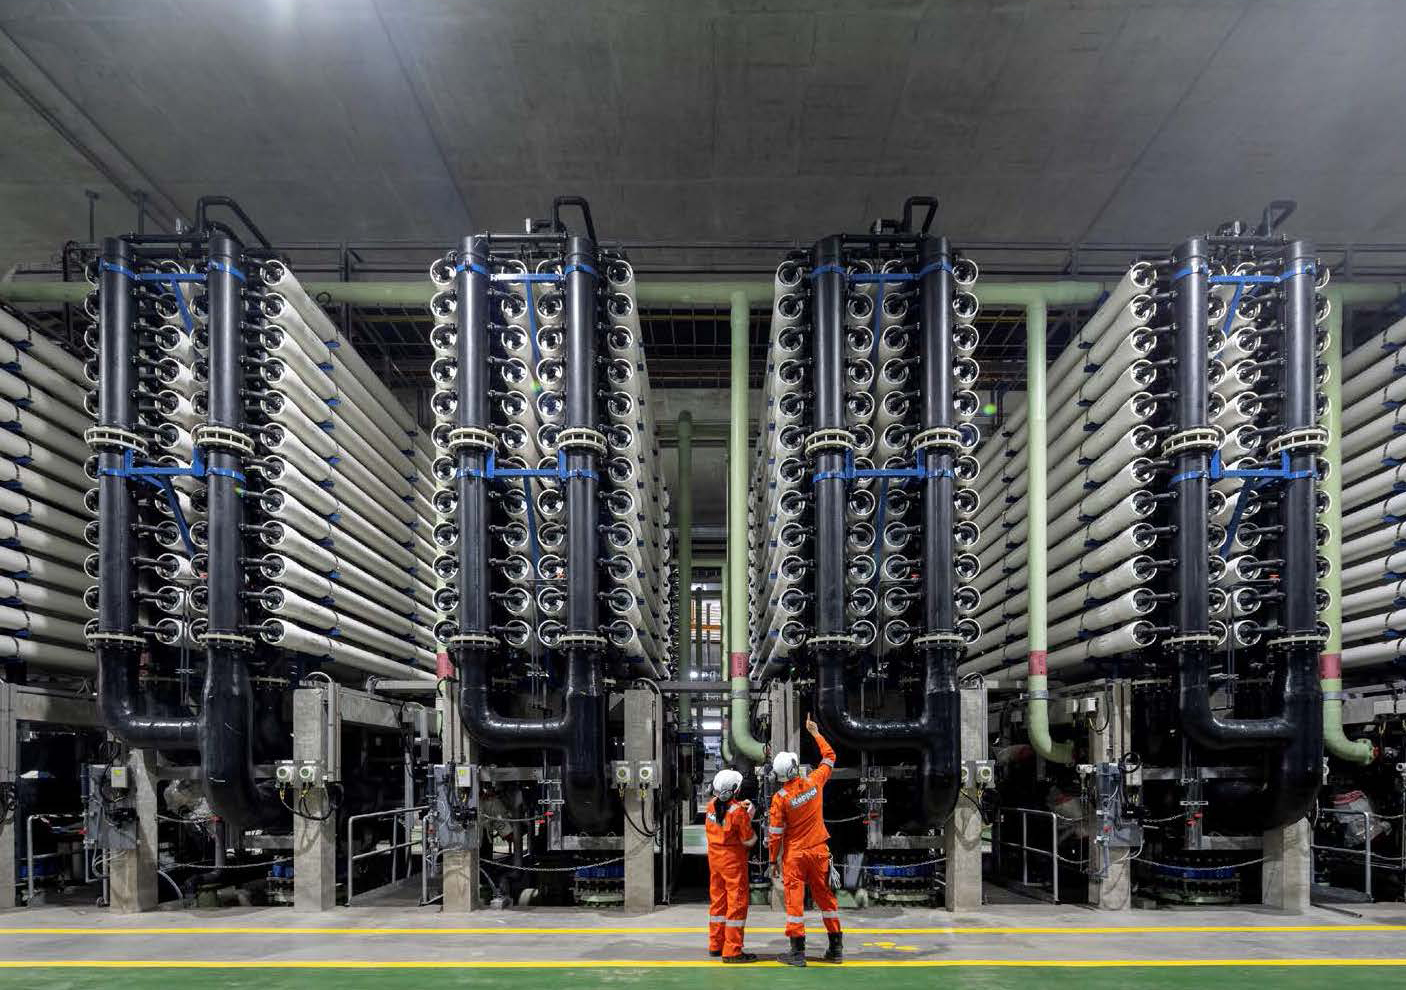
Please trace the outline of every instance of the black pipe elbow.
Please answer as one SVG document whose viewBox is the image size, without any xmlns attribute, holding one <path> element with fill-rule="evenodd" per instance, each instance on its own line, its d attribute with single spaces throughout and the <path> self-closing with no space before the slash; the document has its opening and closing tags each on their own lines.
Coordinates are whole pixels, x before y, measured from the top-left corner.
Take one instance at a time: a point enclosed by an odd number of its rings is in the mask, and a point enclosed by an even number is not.
<svg viewBox="0 0 1406 990">
<path fill-rule="evenodd" d="M 200 744 L 205 791 L 213 813 L 239 829 L 265 828 L 287 823 L 287 810 L 283 807 L 271 782 L 258 783 L 252 757 L 254 729 L 254 703 L 246 664 L 229 649 L 223 647 L 208 649 L 206 678 L 202 699 L 203 716 L 200 722 Z"/>
<path fill-rule="evenodd" d="M 141 749 L 194 750 L 199 742 L 199 720 L 195 718 L 144 715 L 136 711 L 136 656 L 134 651 L 111 647 L 99 647 L 97 653 L 99 713 L 104 727 L 129 747 Z"/>
<path fill-rule="evenodd" d="M 1249 746 L 1262 748 L 1268 744 L 1286 743 L 1292 739 L 1297 731 L 1294 724 L 1283 714 L 1271 718 L 1239 719 L 1218 717 L 1211 707 L 1207 651 L 1203 648 L 1192 648 L 1184 651 L 1179 668 L 1179 708 L 1184 730 L 1192 741 L 1208 749 L 1223 750 Z M 1318 716 L 1321 725 L 1321 710 Z"/>
<path fill-rule="evenodd" d="M 604 754 L 601 747 L 604 736 L 604 702 L 599 696 L 579 695 L 568 701 L 569 742 L 563 753 L 564 762 L 562 787 L 566 813 L 579 831 L 589 834 L 598 834 L 611 831 L 620 820 L 604 776 Z"/>
</svg>

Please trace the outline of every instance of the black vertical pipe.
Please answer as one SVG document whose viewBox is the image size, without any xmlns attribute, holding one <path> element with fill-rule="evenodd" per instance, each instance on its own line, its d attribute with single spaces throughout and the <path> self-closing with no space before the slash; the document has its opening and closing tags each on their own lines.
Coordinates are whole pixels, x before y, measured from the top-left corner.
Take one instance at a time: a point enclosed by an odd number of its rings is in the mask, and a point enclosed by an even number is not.
<svg viewBox="0 0 1406 990">
<path fill-rule="evenodd" d="M 457 318 L 456 353 L 458 393 L 456 427 L 486 430 L 491 423 L 488 392 L 489 312 L 488 244 L 484 236 L 466 237 L 461 246 L 461 268 L 456 277 Z M 460 448 L 457 457 L 457 488 L 459 512 L 458 571 L 459 600 L 458 627 L 464 633 L 487 633 L 491 621 L 490 598 L 488 484 L 483 476 L 487 459 L 486 452 L 477 448 Z M 486 650 L 470 648 L 466 661 L 481 669 L 487 658 Z"/>
<path fill-rule="evenodd" d="M 847 291 L 840 237 L 832 236 L 817 242 L 813 254 L 813 292 L 814 430 L 821 431 L 844 429 L 844 313 Z M 844 453 L 832 446 L 817 453 L 815 471 L 823 478 L 813 484 L 816 553 L 815 590 L 816 630 L 821 636 L 842 634 L 845 630 L 846 579 L 845 540 L 846 484 L 837 474 L 844 468 Z M 842 666 L 842 654 L 833 646 L 819 647 L 819 664 Z"/>
<path fill-rule="evenodd" d="M 1285 644 L 1285 659 L 1274 679 L 1282 694 L 1285 719 L 1295 727 L 1277 761 L 1266 760 L 1266 773 L 1270 783 L 1265 827 L 1285 826 L 1308 815 L 1316 805 L 1324 752 L 1322 692 L 1317 670 L 1318 642 L 1308 639 Z M 1315 457 L 1312 449 L 1300 447 L 1290 451 L 1289 466 L 1292 477 L 1280 486 L 1280 507 L 1283 603 L 1280 635 L 1312 637 L 1317 631 L 1316 590 L 1317 569 L 1316 552 Z M 1315 274 L 1314 246 L 1301 240 L 1288 243 L 1283 254 L 1283 323 L 1284 327 L 1282 429 L 1288 432 L 1316 426 Z"/>
<path fill-rule="evenodd" d="M 919 282 L 921 413 L 921 430 L 953 427 L 953 357 L 950 255 L 947 239 L 924 238 L 919 245 L 919 270 L 927 272 Z M 956 620 L 953 557 L 954 496 L 953 449 L 945 447 L 927 455 L 928 476 L 923 481 L 923 589 L 924 626 L 927 631 L 953 632 Z"/>
<path fill-rule="evenodd" d="M 563 783 L 568 812 L 581 827 L 600 829 L 612 824 L 604 777 L 605 699 L 597 650 L 579 645 L 568 648 L 568 704 L 576 708 L 576 718 L 568 718 Z M 597 290 L 599 282 L 595 243 L 586 237 L 569 237 L 564 255 L 567 331 L 565 428 L 597 429 Z M 598 455 L 578 446 L 567 452 L 568 583 L 566 609 L 568 632 L 598 635 L 599 500 Z"/>
<path fill-rule="evenodd" d="M 510 718 L 496 713 L 489 700 L 487 669 L 491 650 L 459 649 L 460 711 L 466 730 L 484 746 L 512 749 L 547 747 L 560 751 L 563 764 L 563 790 L 568 815 L 580 830 L 600 832 L 615 826 L 604 777 L 604 692 L 597 658 L 590 649 L 569 648 L 562 714 L 548 719 Z M 477 237 L 465 239 L 457 284 L 458 426 L 485 429 L 490 425 L 488 400 L 489 278 L 473 267 L 488 270 L 488 239 Z M 570 238 L 564 260 L 567 273 L 567 426 L 595 427 L 596 276 L 594 244 L 583 238 Z M 484 454 L 461 449 L 458 460 L 459 580 L 459 624 L 461 632 L 485 632 L 489 626 L 489 540 L 486 484 L 467 475 L 486 466 Z M 597 482 L 583 475 L 568 478 L 568 630 L 596 633 Z M 595 473 L 596 455 L 578 450 L 567 452 L 568 471 Z"/>
<path fill-rule="evenodd" d="M 254 703 L 245 657 L 237 645 L 217 638 L 207 643 L 207 669 L 202 697 L 201 750 L 205 788 L 213 813 L 235 826 L 246 828 L 279 822 L 285 817 L 271 790 L 257 786 L 253 761 Z M 243 603 L 242 526 L 244 521 L 243 462 L 238 453 L 218 445 L 207 448 L 208 534 L 207 584 L 209 633 L 235 635 L 245 634 L 246 617 Z M 244 429 L 243 401 L 244 347 L 241 325 L 244 319 L 242 252 L 239 242 L 218 233 L 209 240 L 207 281 L 208 321 L 210 341 L 208 425 L 239 431 Z"/>
<path fill-rule="evenodd" d="M 1172 254 L 1173 281 L 1175 432 L 1208 427 L 1208 250 L 1203 238 L 1191 238 L 1178 247 Z M 1176 633 L 1180 635 L 1209 635 L 1209 559 L 1208 532 L 1209 452 L 1203 448 L 1182 451 L 1172 457 L 1172 475 L 1180 480 L 1171 486 L 1175 494 L 1175 555 Z M 1209 673 L 1210 648 L 1204 643 L 1191 642 L 1178 645 L 1179 701 L 1185 731 L 1192 740 L 1212 750 L 1287 740 L 1292 728 L 1282 716 L 1257 719 L 1220 718 L 1212 709 Z"/>
<path fill-rule="evenodd" d="M 134 432 L 137 422 L 133 332 L 134 306 L 131 248 L 123 239 L 107 238 L 103 243 L 99 298 L 99 425 Z M 99 451 L 99 631 L 132 635 L 137 618 L 137 570 L 132 560 L 137 554 L 135 527 L 138 520 L 133 482 L 114 473 L 122 468 L 124 457 L 118 449 L 110 448 Z M 140 713 L 140 689 L 138 677 L 139 645 L 101 641 L 97 648 L 99 706 L 105 727 L 129 746 L 144 748 L 179 748 L 192 746 L 197 740 L 198 721 L 193 718 L 165 717 Z"/>
<path fill-rule="evenodd" d="M 817 650 L 817 712 L 828 733 L 843 744 L 868 752 L 919 750 L 920 824 L 929 827 L 941 825 L 951 813 L 960 790 L 960 709 L 954 649 L 947 647 L 925 650 L 925 687 L 921 716 L 908 719 L 861 719 L 849 711 L 842 653 L 823 646 Z M 946 240 L 923 239 L 919 248 L 919 306 L 923 429 L 952 425 L 951 277 L 946 265 L 950 254 Z M 953 588 L 953 478 L 931 477 L 922 482 L 924 521 L 924 632 L 952 632 L 956 621 Z M 843 427 L 843 307 L 845 303 L 845 276 L 826 270 L 814 278 L 814 355 L 817 429 Z M 844 631 L 844 482 L 836 478 L 815 482 L 817 545 L 817 629 L 821 634 Z M 816 245 L 814 266 L 841 265 L 840 238 L 830 238 Z M 839 471 L 843 454 L 827 450 L 817 457 L 817 472 Z M 950 475 L 952 452 L 931 455 L 928 466 Z"/>
<path fill-rule="evenodd" d="M 1173 285 L 1174 333 L 1175 431 L 1208 427 L 1209 418 L 1208 395 L 1208 294 L 1206 244 L 1197 237 L 1184 242 L 1173 255 L 1172 266 L 1181 277 Z M 1173 475 L 1183 478 L 1172 488 L 1176 493 L 1175 509 L 1176 605 L 1178 634 L 1206 634 L 1209 630 L 1209 559 L 1208 532 L 1209 454 L 1203 447 L 1174 455 Z"/>
<path fill-rule="evenodd" d="M 924 721 L 927 727 L 920 771 L 924 813 L 928 825 L 947 820 L 958 798 L 961 784 L 961 704 L 956 672 L 957 652 L 953 645 L 928 646 L 925 650 Z M 918 268 L 923 274 L 919 282 L 921 413 L 921 431 L 953 427 L 954 409 L 953 393 L 952 280 L 948 240 L 923 237 L 919 243 Z M 922 482 L 923 536 L 922 540 L 924 633 L 954 633 L 956 622 L 954 547 L 954 450 L 944 446 L 925 453 L 926 476 Z"/>
</svg>

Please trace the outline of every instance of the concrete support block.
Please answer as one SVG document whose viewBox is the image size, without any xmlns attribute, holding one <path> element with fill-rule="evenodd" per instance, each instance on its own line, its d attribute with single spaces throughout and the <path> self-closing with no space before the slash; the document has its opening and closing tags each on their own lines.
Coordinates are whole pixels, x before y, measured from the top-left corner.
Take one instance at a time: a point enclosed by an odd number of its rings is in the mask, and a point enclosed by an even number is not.
<svg viewBox="0 0 1406 990">
<path fill-rule="evenodd" d="M 137 913 L 155 909 L 159 901 L 157 867 L 157 779 L 156 756 L 155 751 L 133 750 L 128 755 L 129 785 L 137 815 L 137 845 L 135 849 L 112 852 L 108 863 L 110 878 L 110 909 L 116 913 Z"/>
<path fill-rule="evenodd" d="M 10 787 L 17 786 L 19 772 L 18 761 L 18 724 L 15 715 L 13 697 L 16 686 L 0 680 L 0 786 Z M 17 902 L 16 849 L 16 830 L 25 828 L 17 807 L 14 813 L 0 819 L 0 908 L 15 907 Z"/>
<path fill-rule="evenodd" d="M 625 788 L 623 797 L 627 814 L 623 823 L 624 847 L 624 906 L 626 911 L 641 912 L 651 911 L 655 905 L 656 837 L 641 833 L 658 831 L 656 789 L 636 786 Z M 662 756 L 662 714 L 657 693 L 647 689 L 634 689 L 624 692 L 624 758 L 637 766 L 643 762 L 652 761 L 658 774 Z"/>
<path fill-rule="evenodd" d="M 309 817 L 295 816 L 293 820 L 294 910 L 302 912 L 331 911 L 337 904 L 336 873 L 337 836 L 335 814 L 324 821 L 311 820 L 328 814 L 329 797 L 324 786 L 310 789 L 302 799 Z M 327 715 L 327 687 L 295 689 L 293 704 L 293 754 L 296 761 L 322 761 L 328 750 L 330 728 Z"/>
<path fill-rule="evenodd" d="M 1265 858 L 1262 870 L 1262 902 L 1265 906 L 1279 909 L 1289 914 L 1304 914 L 1310 908 L 1311 878 L 1311 829 L 1307 820 L 1301 820 L 1293 824 L 1264 833 L 1263 850 Z"/>
<path fill-rule="evenodd" d="M 442 853 L 441 862 L 443 881 L 443 911 L 450 914 L 465 913 L 481 909 L 479 876 L 480 866 L 480 853 L 478 843 L 474 841 L 471 848 L 447 850 Z M 472 833 L 477 837 L 477 828 Z"/>
<path fill-rule="evenodd" d="M 1116 848 L 1111 851 L 1107 877 L 1089 879 L 1089 902 L 1091 906 L 1103 910 L 1129 910 L 1132 906 L 1132 869 L 1131 862 L 1132 850 L 1124 848 Z"/>
<path fill-rule="evenodd" d="M 1098 700 L 1100 718 L 1092 719 L 1089 730 L 1089 745 L 1091 757 L 1097 763 L 1121 763 L 1123 755 L 1132 749 L 1132 724 L 1133 694 L 1130 682 L 1120 680 L 1108 682 Z M 1108 850 L 1107 877 L 1091 877 L 1089 881 L 1089 905 L 1102 910 L 1129 910 L 1132 906 L 1132 871 L 1131 860 L 1134 850 L 1124 845 L 1113 845 Z M 1096 817 L 1090 817 L 1090 833 L 1095 835 L 1099 825 Z M 1095 856 L 1100 851 L 1095 846 Z"/>
<path fill-rule="evenodd" d="M 983 903 L 982 854 L 981 846 L 983 823 L 977 803 L 980 798 L 979 788 L 969 787 L 959 799 L 952 818 L 945 827 L 943 835 L 946 862 L 945 907 L 951 911 L 978 910 Z M 979 685 L 961 690 L 961 748 L 963 761 L 985 760 L 987 751 L 986 720 L 987 697 L 984 686 Z"/>
</svg>

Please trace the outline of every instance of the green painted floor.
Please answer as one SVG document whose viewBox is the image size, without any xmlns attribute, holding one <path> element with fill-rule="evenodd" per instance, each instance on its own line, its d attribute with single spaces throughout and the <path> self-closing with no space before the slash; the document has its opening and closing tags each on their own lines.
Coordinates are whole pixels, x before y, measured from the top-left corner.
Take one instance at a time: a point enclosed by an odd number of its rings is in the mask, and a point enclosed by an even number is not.
<svg viewBox="0 0 1406 990">
<path fill-rule="evenodd" d="M 7 969 L 0 973 L 0 986 L 20 986 L 33 990 L 190 990 L 193 984 L 239 990 L 307 990 L 334 987 L 338 990 L 392 990 L 433 985 L 436 989 L 515 990 L 547 985 L 583 990 L 600 987 L 646 987 L 668 990 L 764 985 L 768 990 L 841 985 L 842 980 L 883 981 L 887 990 L 941 986 L 963 990 L 1005 990 L 1038 984 L 1041 990 L 1137 990 L 1212 984 L 1219 990 L 1310 990 L 1331 982 L 1335 990 L 1379 989 L 1397 984 L 1403 974 L 1402 968 L 1385 966 L 1321 967 L 1316 966 L 1055 968 L 1049 967 L 906 967 L 901 969 L 845 968 L 815 964 L 803 970 L 773 967 L 658 969 L 441 969 L 427 970 L 263 969 L 147 969 L 143 968 Z"/>
</svg>

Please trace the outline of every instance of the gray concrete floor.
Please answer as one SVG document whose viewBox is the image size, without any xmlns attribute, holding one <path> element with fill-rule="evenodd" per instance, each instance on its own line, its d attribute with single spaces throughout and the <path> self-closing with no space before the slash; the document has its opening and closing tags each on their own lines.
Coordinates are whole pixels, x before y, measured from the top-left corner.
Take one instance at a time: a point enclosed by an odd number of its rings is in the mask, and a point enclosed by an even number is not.
<svg viewBox="0 0 1406 990">
<path fill-rule="evenodd" d="M 704 956 L 706 909 L 695 905 L 659 909 L 648 914 L 529 908 L 449 916 L 434 908 L 353 907 L 320 914 L 299 914 L 285 908 L 172 911 L 122 916 L 104 910 L 55 907 L 0 912 L 0 959 L 54 960 L 367 960 L 506 961 L 529 960 L 689 960 Z M 1006 905 L 955 915 L 940 911 L 845 911 L 848 953 L 851 959 L 1074 960 L 1390 959 L 1406 956 L 1406 904 L 1359 905 L 1354 915 L 1320 908 L 1300 917 L 1259 909 L 1166 910 L 1105 913 L 1074 907 Z M 754 906 L 749 921 L 747 947 L 762 953 L 784 948 L 781 913 Z M 807 916 L 813 933 L 820 933 L 819 918 Z M 818 949 L 824 935 L 811 935 Z"/>
</svg>

